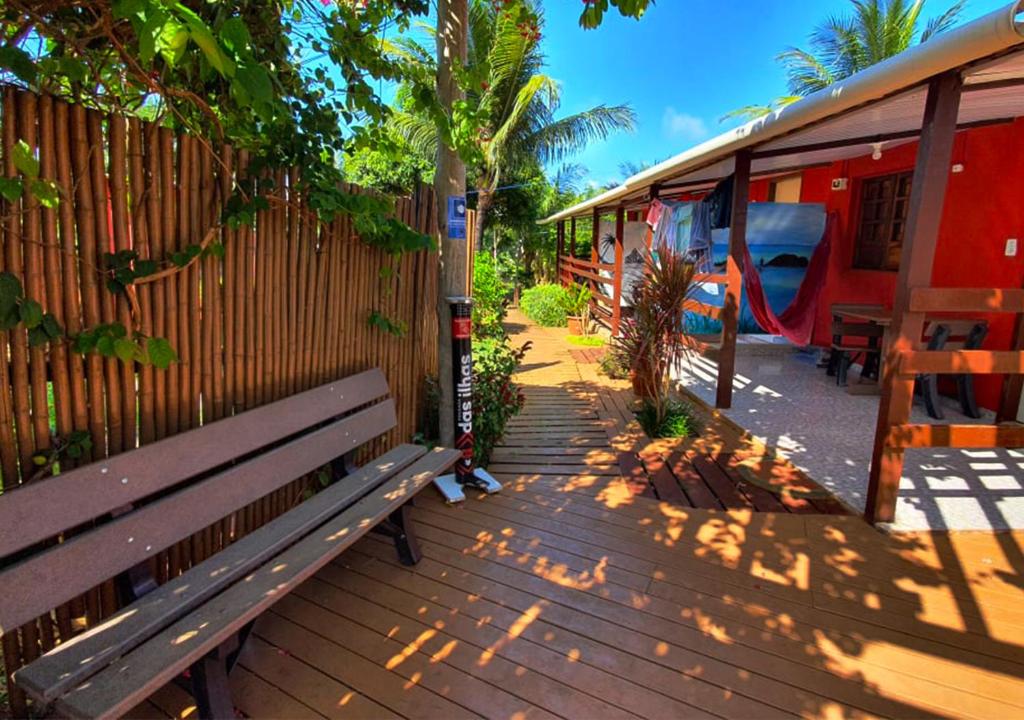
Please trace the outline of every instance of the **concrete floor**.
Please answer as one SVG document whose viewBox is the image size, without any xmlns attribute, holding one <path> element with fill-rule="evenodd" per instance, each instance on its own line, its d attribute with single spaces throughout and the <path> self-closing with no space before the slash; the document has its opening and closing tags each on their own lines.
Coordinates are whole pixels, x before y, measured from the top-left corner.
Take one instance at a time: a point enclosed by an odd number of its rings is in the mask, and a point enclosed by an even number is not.
<svg viewBox="0 0 1024 720">
<path fill-rule="evenodd" d="M 878 403 L 878 396 L 851 395 L 816 365 L 816 355 L 781 346 L 766 352 L 765 348 L 739 346 L 733 406 L 726 414 L 753 434 L 774 446 L 855 510 L 863 511 Z M 961 530 L 1024 528 L 1024 450 L 915 449 L 907 452 L 894 527 L 901 529 Z M 682 384 L 707 402 L 714 403 L 716 366 L 713 362 L 697 355 L 680 374 Z M 946 422 L 970 423 L 952 400 L 945 410 Z M 912 422 L 931 422 L 921 404 L 915 404 Z M 992 422 L 990 417 L 977 422 Z"/>
</svg>

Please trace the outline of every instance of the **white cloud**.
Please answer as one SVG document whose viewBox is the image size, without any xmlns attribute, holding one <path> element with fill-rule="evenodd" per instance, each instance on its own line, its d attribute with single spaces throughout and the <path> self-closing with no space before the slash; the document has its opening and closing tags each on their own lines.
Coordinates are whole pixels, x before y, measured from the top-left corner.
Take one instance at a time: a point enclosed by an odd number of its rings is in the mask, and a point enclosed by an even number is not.
<svg viewBox="0 0 1024 720">
<path fill-rule="evenodd" d="M 700 117 L 677 111 L 673 106 L 667 106 L 664 112 L 662 120 L 663 131 L 667 137 L 693 141 L 697 141 L 708 137 L 709 131 L 704 121 Z"/>
</svg>

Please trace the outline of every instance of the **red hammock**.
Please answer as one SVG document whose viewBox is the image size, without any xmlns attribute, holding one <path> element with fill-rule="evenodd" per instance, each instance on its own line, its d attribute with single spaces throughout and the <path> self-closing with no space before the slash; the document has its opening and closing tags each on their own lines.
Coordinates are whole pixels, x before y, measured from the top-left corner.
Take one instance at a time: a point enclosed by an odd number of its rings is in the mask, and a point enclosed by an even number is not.
<svg viewBox="0 0 1024 720">
<path fill-rule="evenodd" d="M 757 267 L 754 263 L 749 251 L 749 247 L 745 247 L 743 281 L 748 304 L 755 319 L 762 329 L 771 334 L 781 335 L 797 345 L 805 346 L 810 343 L 816 317 L 817 301 L 827 276 L 829 255 L 837 222 L 834 213 L 828 217 L 822 239 L 811 256 L 806 273 L 795 296 L 786 309 L 776 316 L 768 303 Z"/>
</svg>

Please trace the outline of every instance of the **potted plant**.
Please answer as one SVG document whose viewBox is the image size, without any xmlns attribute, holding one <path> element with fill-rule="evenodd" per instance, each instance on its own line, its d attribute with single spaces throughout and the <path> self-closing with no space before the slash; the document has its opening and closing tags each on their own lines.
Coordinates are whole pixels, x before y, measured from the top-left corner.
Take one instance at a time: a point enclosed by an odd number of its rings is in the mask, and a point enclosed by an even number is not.
<svg viewBox="0 0 1024 720">
<path fill-rule="evenodd" d="M 574 283 L 567 288 L 565 304 L 569 333 L 572 335 L 589 336 L 591 324 L 591 306 L 592 294 L 588 286 L 578 283 Z"/>
<path fill-rule="evenodd" d="M 616 350 L 628 359 L 634 392 L 644 403 L 644 415 L 652 427 L 661 428 L 674 405 L 670 394 L 671 370 L 680 367 L 692 345 L 685 326 L 685 303 L 694 290 L 695 266 L 681 254 L 667 247 L 660 247 L 657 263 L 649 256 L 646 261 L 646 272 L 634 288 L 632 317 L 622 323 L 619 336 L 614 341 Z"/>
</svg>

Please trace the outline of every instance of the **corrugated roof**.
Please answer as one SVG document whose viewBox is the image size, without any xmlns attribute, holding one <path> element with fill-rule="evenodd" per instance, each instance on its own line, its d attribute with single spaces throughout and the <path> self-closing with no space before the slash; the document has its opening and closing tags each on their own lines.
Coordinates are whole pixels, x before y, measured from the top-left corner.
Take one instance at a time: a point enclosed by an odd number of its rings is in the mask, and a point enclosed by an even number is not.
<svg viewBox="0 0 1024 720">
<path fill-rule="evenodd" d="M 607 208 L 644 199 L 653 185 L 712 183 L 732 173 L 734 153 L 745 148 L 756 148 L 751 172 L 764 175 L 871 153 L 871 142 L 881 134 L 901 136 L 885 144 L 910 141 L 920 129 L 928 78 L 962 67 L 965 87 L 959 110 L 959 123 L 964 125 L 1024 117 L 1024 0 L 1016 0 L 1012 4 L 941 35 L 777 111 L 693 147 L 626 180 L 622 185 L 544 219 L 542 225 L 587 213 L 596 208 Z"/>
</svg>

